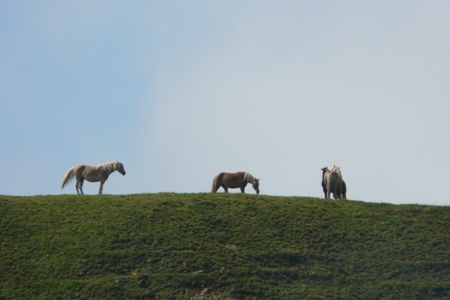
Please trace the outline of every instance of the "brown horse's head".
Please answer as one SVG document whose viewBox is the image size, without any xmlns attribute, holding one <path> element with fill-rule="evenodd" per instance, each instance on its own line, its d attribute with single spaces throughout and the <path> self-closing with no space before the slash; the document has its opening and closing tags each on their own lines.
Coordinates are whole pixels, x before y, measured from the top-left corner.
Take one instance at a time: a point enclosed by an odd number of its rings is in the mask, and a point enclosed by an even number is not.
<svg viewBox="0 0 450 300">
<path fill-rule="evenodd" d="M 257 179 L 255 178 L 252 184 L 252 185 L 254 189 L 257 193 L 258 194 L 260 193 L 259 186 L 259 180 L 261 179 Z"/>
</svg>

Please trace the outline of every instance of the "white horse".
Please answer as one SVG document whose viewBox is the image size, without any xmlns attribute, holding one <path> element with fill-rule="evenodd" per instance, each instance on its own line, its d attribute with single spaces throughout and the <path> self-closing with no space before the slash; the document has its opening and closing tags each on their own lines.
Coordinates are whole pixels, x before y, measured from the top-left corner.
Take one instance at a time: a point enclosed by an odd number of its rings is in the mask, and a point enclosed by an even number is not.
<svg viewBox="0 0 450 300">
<path fill-rule="evenodd" d="M 334 168 L 330 171 L 323 169 L 324 175 L 323 173 L 324 193 L 326 188 L 326 198 L 330 198 L 332 192 L 335 199 L 344 199 L 346 196 L 346 186 L 342 177 L 341 170 L 340 172 L 340 167 L 334 166 Z"/>
<path fill-rule="evenodd" d="M 71 181 L 76 177 L 76 188 L 77 194 L 84 194 L 82 189 L 83 183 L 85 179 L 90 182 L 100 182 L 99 196 L 102 194 L 103 186 L 109 175 L 115 171 L 117 171 L 123 175 L 127 174 L 126 173 L 123 164 L 120 162 L 110 162 L 99 165 L 95 167 L 83 165 L 76 166 L 68 170 L 62 181 L 62 189 Z"/>
</svg>

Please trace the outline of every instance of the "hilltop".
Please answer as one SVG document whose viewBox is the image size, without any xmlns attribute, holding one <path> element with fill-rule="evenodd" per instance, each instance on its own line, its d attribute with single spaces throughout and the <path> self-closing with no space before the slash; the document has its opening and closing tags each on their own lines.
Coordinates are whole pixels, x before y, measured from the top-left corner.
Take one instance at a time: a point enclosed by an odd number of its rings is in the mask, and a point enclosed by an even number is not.
<svg viewBox="0 0 450 300">
<path fill-rule="evenodd" d="M 79 196 L 75 195 L 18 197 L 0 196 L 0 267 L 0 299 L 268 299 L 450 299 L 450 207 L 378 204 L 296 197 L 279 197 L 245 194 L 141 194 L 117 196 Z"/>
</svg>

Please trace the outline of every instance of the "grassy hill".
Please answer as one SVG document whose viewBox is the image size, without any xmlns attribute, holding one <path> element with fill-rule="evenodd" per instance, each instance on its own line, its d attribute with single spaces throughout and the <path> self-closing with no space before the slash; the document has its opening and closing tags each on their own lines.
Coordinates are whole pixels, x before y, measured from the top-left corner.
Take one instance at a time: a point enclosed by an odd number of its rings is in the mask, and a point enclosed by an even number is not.
<svg viewBox="0 0 450 300">
<path fill-rule="evenodd" d="M 392 205 L 293 197 L 280 197 L 232 194 L 153 194 L 117 196 L 75 196 L 0 197 L 0 299 L 268 299 L 450 299 L 450 207 L 434 207 L 414 205 Z"/>
</svg>

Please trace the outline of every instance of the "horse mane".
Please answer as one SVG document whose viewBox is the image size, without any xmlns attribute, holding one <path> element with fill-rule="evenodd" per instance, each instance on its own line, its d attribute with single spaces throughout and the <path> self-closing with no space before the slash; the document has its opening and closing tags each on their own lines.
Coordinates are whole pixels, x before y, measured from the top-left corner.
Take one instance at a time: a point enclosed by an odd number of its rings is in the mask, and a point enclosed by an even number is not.
<svg viewBox="0 0 450 300">
<path fill-rule="evenodd" d="M 104 163 L 97 166 L 97 168 L 100 168 L 106 172 L 111 173 L 116 170 L 116 166 L 117 162 L 106 162 L 108 163 Z"/>
<path fill-rule="evenodd" d="M 249 173 L 247 172 L 245 172 L 244 176 L 244 180 L 245 180 L 253 184 L 255 180 L 255 177 Z"/>
<path fill-rule="evenodd" d="M 341 167 L 335 166 L 334 166 L 332 170 L 333 173 L 333 170 L 336 174 L 337 173 L 340 178 L 342 178 L 342 174 L 340 168 Z"/>
</svg>

